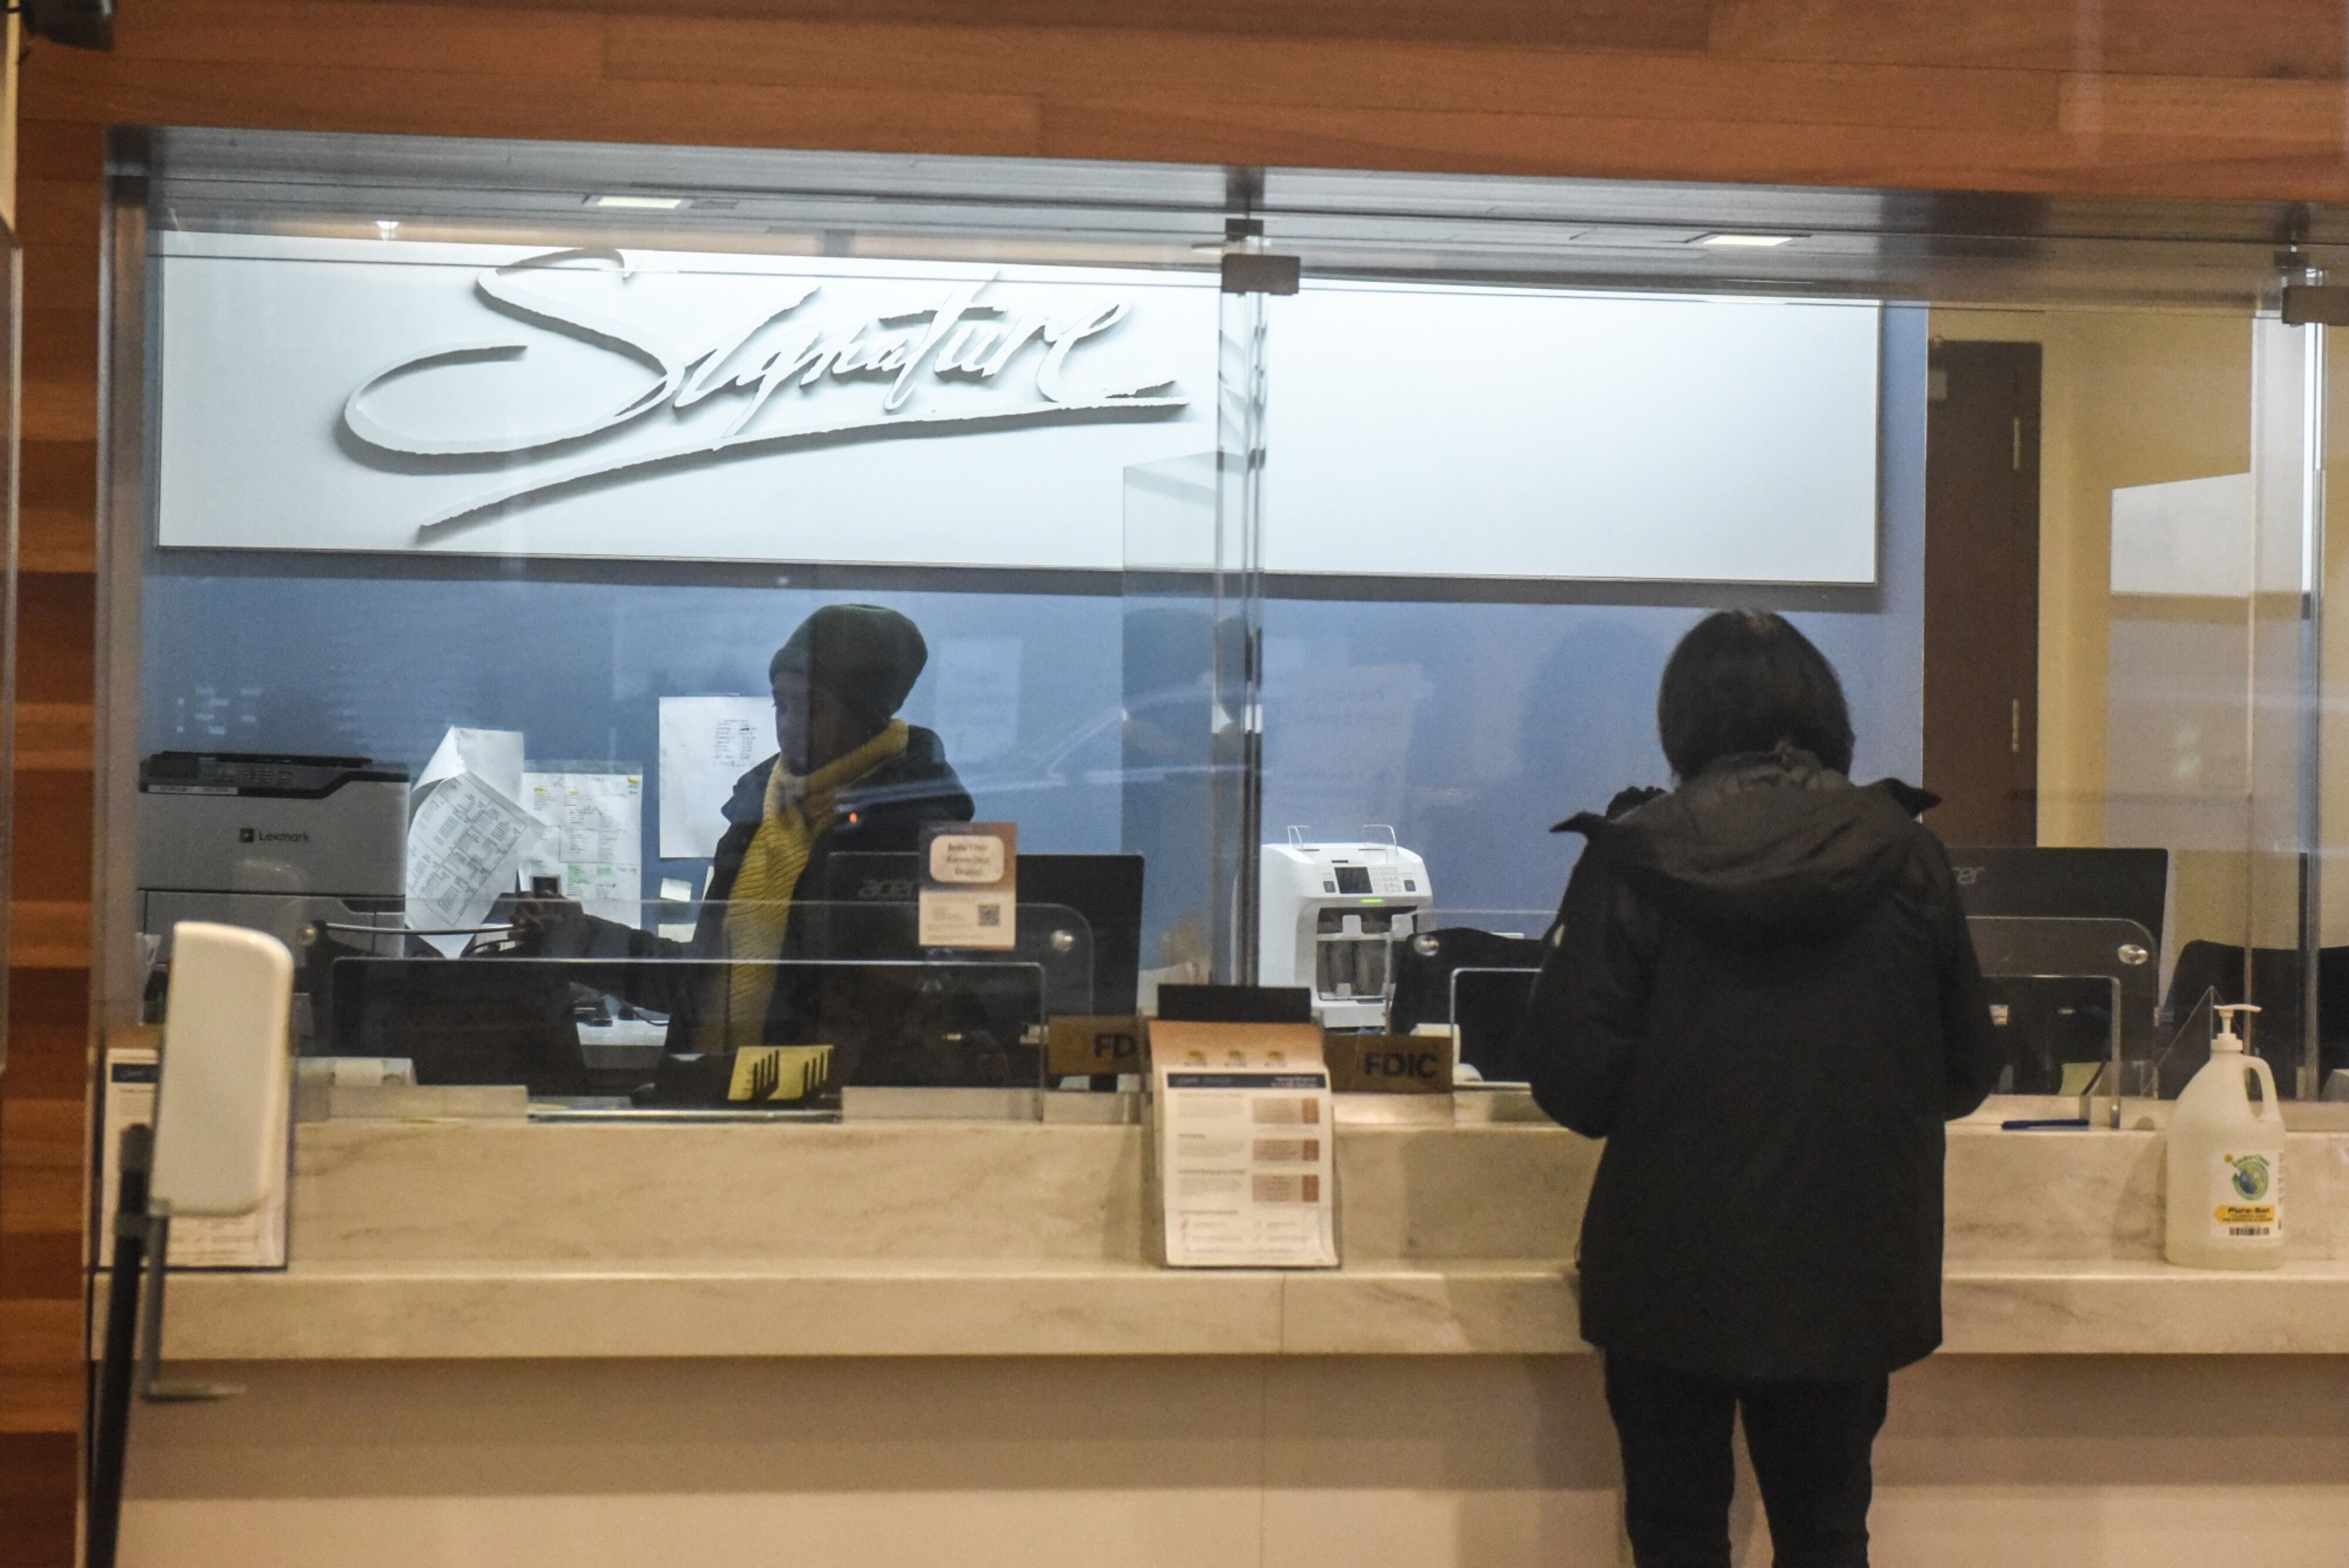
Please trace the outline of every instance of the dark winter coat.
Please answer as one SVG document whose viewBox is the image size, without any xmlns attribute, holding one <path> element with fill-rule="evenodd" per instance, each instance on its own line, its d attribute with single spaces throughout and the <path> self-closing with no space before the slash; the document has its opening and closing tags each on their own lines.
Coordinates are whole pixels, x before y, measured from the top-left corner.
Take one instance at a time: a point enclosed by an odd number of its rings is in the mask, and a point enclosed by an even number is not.
<svg viewBox="0 0 2349 1568">
<path fill-rule="evenodd" d="M 1978 1106 L 2001 1067 L 1982 980 L 1944 848 L 1910 814 L 1918 796 L 1895 783 L 1860 788 L 1799 751 L 1728 758 L 1676 790 L 1612 820 L 1587 815 L 1561 826 L 1590 839 L 1567 890 L 1522 1036 L 1536 1099 L 1553 1118 L 1606 1144 L 1584 1221 L 1579 1260 L 1583 1335 L 1596 1346 L 1687 1374 L 1739 1382 L 1837 1380 L 1880 1375 L 1926 1356 L 1940 1344 L 1945 1122 Z"/>
<path fill-rule="evenodd" d="M 771 758 L 741 775 L 722 811 L 729 825 L 714 849 L 710 881 L 689 944 L 594 919 L 587 950 L 594 956 L 673 961 L 596 971 L 591 982 L 637 1005 L 668 1014 L 667 1048 L 675 1054 L 702 1050 L 703 1009 L 715 966 L 728 958 L 724 924 L 727 901 L 762 817 L 769 780 L 778 759 Z M 947 761 L 938 736 L 926 728 L 911 727 L 905 751 L 837 793 L 831 820 L 817 826 L 805 868 L 799 878 L 779 958 L 815 958 L 826 956 L 808 905 L 822 898 L 831 856 L 852 852 L 913 853 L 927 823 L 971 821 L 975 805 Z M 776 1044 L 838 1038 L 844 1053 L 864 1030 L 826 1030 L 827 1014 L 857 1008 L 858 974 L 849 970 L 828 972 L 781 970 L 768 1012 L 763 1038 Z M 842 1059 L 834 1069 L 841 1082 L 855 1076 L 856 1062 Z"/>
</svg>

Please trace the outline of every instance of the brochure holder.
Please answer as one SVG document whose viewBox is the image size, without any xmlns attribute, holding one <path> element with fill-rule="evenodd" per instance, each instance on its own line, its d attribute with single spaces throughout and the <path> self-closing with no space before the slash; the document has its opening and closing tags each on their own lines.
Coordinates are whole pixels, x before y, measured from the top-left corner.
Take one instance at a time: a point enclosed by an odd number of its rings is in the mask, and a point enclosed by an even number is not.
<svg viewBox="0 0 2349 1568">
<path fill-rule="evenodd" d="M 1149 1026 L 1155 1163 L 1164 1231 L 1164 1261 L 1169 1267 L 1336 1267 L 1339 1262 L 1335 1231 L 1333 1107 L 1320 1027 L 1311 1024 L 1195 1023 L 1154 1020 Z"/>
</svg>

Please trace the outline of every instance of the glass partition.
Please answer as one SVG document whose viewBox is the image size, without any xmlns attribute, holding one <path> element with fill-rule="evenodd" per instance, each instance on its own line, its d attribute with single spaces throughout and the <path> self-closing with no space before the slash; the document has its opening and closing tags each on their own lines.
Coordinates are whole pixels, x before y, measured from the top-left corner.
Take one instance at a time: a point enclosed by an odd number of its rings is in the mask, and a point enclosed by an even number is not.
<svg viewBox="0 0 2349 1568">
<path fill-rule="evenodd" d="M 2298 515 L 2305 431 L 2296 395 L 2300 335 L 2243 305 L 2217 310 L 2116 301 L 2095 306 L 1936 309 L 1935 502 L 1927 524 L 1961 590 L 1928 652 L 1924 783 L 1953 799 L 1944 827 L 1977 916 L 2136 921 L 2156 962 L 2127 978 L 2150 981 L 2159 1003 L 2149 1020 L 2135 996 L 2115 1026 L 2153 1032 L 2154 1083 L 2126 1063 L 2120 1092 L 2176 1094 L 2184 1081 L 2172 1066 L 2207 1049 L 2208 997 L 2271 1005 L 2253 1047 L 2272 1060 L 2284 1094 L 2309 1095 L 2297 1010 L 2269 1000 L 2298 990 L 2303 704 Z M 2014 606 L 2015 622 L 1987 621 L 2002 606 Z"/>
<path fill-rule="evenodd" d="M 1051 1019 L 1131 1015 L 1135 1007 L 1131 908 L 1138 902 L 1138 869 L 1102 857 L 1086 910 L 1032 899 L 1019 900 L 1006 947 L 987 950 L 926 940 L 910 877 L 891 879 L 860 868 L 838 900 L 705 900 L 686 909 L 649 903 L 622 920 L 573 904 L 503 895 L 479 926 L 414 929 L 395 909 L 354 911 L 308 896 L 224 895 L 203 909 L 208 919 L 276 934 L 295 956 L 294 1044 L 305 1062 L 355 1059 L 415 1086 L 522 1086 L 537 1110 L 640 1107 L 704 1110 L 771 1101 L 836 1112 L 850 1087 L 1045 1088 L 1044 1031 Z M 747 1075 L 778 1050 L 806 1054 L 807 1075 L 788 1094 L 779 1080 L 752 1094 Z M 168 930 L 143 940 L 150 971 L 147 1019 L 159 1023 L 171 952 Z M 743 932 L 773 934 L 746 945 Z M 742 956 L 747 945 L 776 957 Z"/>
<path fill-rule="evenodd" d="M 2147 927 L 2128 919 L 1977 916 L 1967 922 L 1992 1001 L 1992 1023 L 2006 1050 L 1997 1093 L 2077 1098 L 2095 1126 L 2120 1126 L 2120 1102 L 2127 1097 L 2152 1098 L 2178 1064 L 2208 1058 L 2193 1040 L 2165 1039 L 2158 1026 L 2157 943 Z"/>
<path fill-rule="evenodd" d="M 170 131 L 124 137 L 115 175 L 104 604 L 102 1005 L 110 1024 L 143 1014 L 180 919 L 258 923 L 305 950 L 309 1051 L 374 1060 L 419 988 L 510 987 L 563 1044 L 568 1111 L 723 1109 L 743 1052 L 832 1050 L 802 1108 L 861 1089 L 1057 1083 L 1034 1050 L 1055 1019 L 1150 1012 L 1160 984 L 1216 980 L 1306 987 L 1330 1028 L 1449 1033 L 1468 1074 L 1519 1076 L 1513 1016 L 1581 840 L 1551 825 L 1671 779 L 1655 736 L 1655 685 L 1678 637 L 1717 607 L 1783 610 L 1839 668 L 1859 739 L 1853 774 L 1924 784 L 1977 917 L 2137 923 L 2148 959 L 2097 1006 L 2129 1082 L 2214 996 L 2267 1007 L 2255 1039 L 2292 1094 L 2323 1092 L 2331 794 L 2323 789 L 2323 329 L 2282 325 L 2266 212 L 2063 203 L 2006 226 L 1889 194 Z M 931 841 L 969 824 L 994 828 L 1001 881 L 957 885 Z M 766 1009 L 705 1039 L 700 1019 L 737 985 Z M 2018 1094 L 2064 1083 L 2068 1046 L 2040 1051 Z M 941 934 L 989 906 L 994 947 Z"/>
<path fill-rule="evenodd" d="M 686 154 L 538 156 L 505 146 L 158 133 L 126 140 L 114 188 L 113 480 L 109 496 L 104 1014 L 115 1025 L 154 1015 L 179 920 L 216 919 L 273 930 L 302 959 L 299 1033 L 307 1057 L 392 1064 L 419 1089 L 519 1086 L 542 1111 L 843 1109 L 862 1089 L 1040 1089 L 1050 1021 L 1133 1014 L 1160 980 L 1237 979 L 1255 707 L 1245 515 L 1257 401 L 1246 296 L 1224 289 L 1226 190 L 1217 172 Z"/>
</svg>

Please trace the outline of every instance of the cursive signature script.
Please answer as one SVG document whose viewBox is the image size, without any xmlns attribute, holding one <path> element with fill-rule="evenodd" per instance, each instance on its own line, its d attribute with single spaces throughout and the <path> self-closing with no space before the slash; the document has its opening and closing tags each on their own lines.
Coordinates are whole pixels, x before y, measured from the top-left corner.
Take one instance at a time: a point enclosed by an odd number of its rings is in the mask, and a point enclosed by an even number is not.
<svg viewBox="0 0 2349 1568">
<path fill-rule="evenodd" d="M 592 444 L 666 408 L 680 420 L 697 409 L 732 410 L 731 419 L 705 418 L 691 436 L 668 445 L 577 462 L 470 500 L 419 524 L 419 541 L 554 494 L 619 476 L 802 445 L 1038 423 L 1164 417 L 1187 406 L 1171 379 L 1105 390 L 1072 388 L 1070 358 L 1128 317 L 1128 303 L 1091 301 L 1065 314 L 1006 310 L 982 297 L 993 277 L 957 284 L 934 303 L 901 312 L 822 323 L 798 317 L 822 286 L 798 285 L 764 309 L 709 342 L 679 345 L 642 326 L 528 287 L 528 275 L 551 269 L 606 268 L 626 281 L 634 272 L 616 250 L 572 249 L 531 257 L 479 274 L 474 291 L 491 308 L 595 347 L 644 368 L 645 382 L 612 412 L 535 432 L 471 438 L 402 431 L 375 416 L 367 400 L 390 381 L 427 369 L 523 358 L 530 345 L 503 339 L 455 345 L 402 359 L 367 378 L 346 400 L 342 421 L 353 438 L 381 451 L 416 459 L 545 454 Z M 774 426 L 761 418 L 783 400 L 803 399 L 829 383 L 888 382 L 878 415 Z M 912 406 L 922 379 L 1009 389 L 1014 367 L 1033 362 L 1029 396 L 926 413 Z"/>
</svg>

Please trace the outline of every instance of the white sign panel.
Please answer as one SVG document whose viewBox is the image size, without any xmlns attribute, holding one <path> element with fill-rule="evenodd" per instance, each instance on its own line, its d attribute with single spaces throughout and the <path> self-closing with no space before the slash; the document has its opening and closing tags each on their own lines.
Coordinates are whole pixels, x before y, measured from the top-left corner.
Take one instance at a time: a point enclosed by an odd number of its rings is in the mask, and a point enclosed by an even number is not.
<svg viewBox="0 0 2349 1568">
<path fill-rule="evenodd" d="M 1212 448 L 1219 295 L 1213 274 L 875 261 L 171 233 L 160 236 L 159 539 L 162 545 L 1118 569 L 1124 469 Z"/>
<path fill-rule="evenodd" d="M 1392 576 L 1868 584 L 1876 574 L 1880 309 L 1876 305 L 1324 283 L 1269 302 L 1266 559 L 1269 570 Z"/>
<path fill-rule="evenodd" d="M 983 265 L 178 233 L 158 236 L 158 541 L 168 546 L 1118 570 L 1127 563 L 1128 478 L 1213 461 L 1221 297 L 1211 272 Z M 1269 305 L 1266 562 L 1274 572 L 1384 576 L 1863 583 L 1875 578 L 1879 311 L 1871 305 L 1319 282 Z"/>
</svg>

